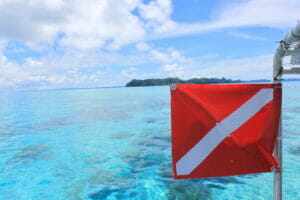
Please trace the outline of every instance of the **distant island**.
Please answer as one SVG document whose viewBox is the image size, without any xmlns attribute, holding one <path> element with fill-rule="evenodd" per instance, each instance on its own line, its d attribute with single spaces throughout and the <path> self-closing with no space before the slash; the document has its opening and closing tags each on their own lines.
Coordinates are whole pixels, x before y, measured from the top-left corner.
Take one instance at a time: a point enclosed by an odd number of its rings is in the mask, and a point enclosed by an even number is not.
<svg viewBox="0 0 300 200">
<path fill-rule="evenodd" d="M 130 87 L 149 86 L 160 86 L 174 84 L 198 84 L 217 83 L 239 83 L 243 81 L 239 80 L 235 80 L 227 79 L 223 77 L 224 78 L 194 78 L 187 80 L 183 80 L 178 78 L 174 78 L 154 79 L 148 79 L 140 80 L 134 79 L 127 83 L 126 86 L 126 87 Z"/>
</svg>

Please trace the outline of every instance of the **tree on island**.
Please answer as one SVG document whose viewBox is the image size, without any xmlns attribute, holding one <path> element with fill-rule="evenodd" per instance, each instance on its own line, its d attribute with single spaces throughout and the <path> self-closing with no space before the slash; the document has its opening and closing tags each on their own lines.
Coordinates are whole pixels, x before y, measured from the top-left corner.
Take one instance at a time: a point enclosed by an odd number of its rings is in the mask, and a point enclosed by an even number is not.
<svg viewBox="0 0 300 200">
<path fill-rule="evenodd" d="M 194 78 L 187 80 L 183 80 L 176 77 L 177 78 L 173 78 L 155 79 L 148 79 L 140 80 L 134 79 L 127 83 L 126 86 L 127 87 L 149 86 L 158 86 L 174 84 L 198 84 L 217 83 L 238 83 L 242 81 L 240 80 L 233 80 L 224 78 L 224 77 L 220 79 L 218 78 Z"/>
</svg>

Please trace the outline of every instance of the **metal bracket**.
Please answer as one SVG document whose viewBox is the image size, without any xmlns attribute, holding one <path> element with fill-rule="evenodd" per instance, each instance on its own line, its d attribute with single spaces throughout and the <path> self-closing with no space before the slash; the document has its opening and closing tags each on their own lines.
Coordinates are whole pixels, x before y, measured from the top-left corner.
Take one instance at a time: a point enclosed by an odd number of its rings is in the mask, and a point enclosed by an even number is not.
<svg viewBox="0 0 300 200">
<path fill-rule="evenodd" d="M 287 69 L 283 69 L 282 72 L 284 74 L 300 74 L 300 67 L 294 67 Z"/>
<path fill-rule="evenodd" d="M 174 91 L 175 89 L 176 91 L 176 85 L 175 84 L 171 84 L 170 87 L 170 89 Z"/>
<path fill-rule="evenodd" d="M 280 169 L 274 166 L 272 166 L 271 169 L 271 171 L 275 173 L 280 171 Z"/>
<path fill-rule="evenodd" d="M 274 76 L 274 80 L 280 80 L 276 78 L 282 74 L 282 71 L 283 71 L 283 67 L 280 68 L 277 74 Z M 281 79 L 280 79 L 281 80 Z"/>
</svg>

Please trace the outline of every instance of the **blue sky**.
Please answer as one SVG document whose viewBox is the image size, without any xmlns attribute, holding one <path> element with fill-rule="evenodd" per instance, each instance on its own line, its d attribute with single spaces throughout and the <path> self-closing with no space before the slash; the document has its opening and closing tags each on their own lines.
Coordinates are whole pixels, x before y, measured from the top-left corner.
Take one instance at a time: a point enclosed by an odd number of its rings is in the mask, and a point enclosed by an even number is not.
<svg viewBox="0 0 300 200">
<path fill-rule="evenodd" d="M 272 56 L 279 42 L 299 18 L 300 5 L 299 0 L 238 0 L 221 0 L 217 1 L 209 0 L 91 0 L 84 1 L 76 0 L 53 0 L 49 1 L 39 0 L 0 0 L 0 88 L 25 88 L 34 89 L 114 86 L 122 85 L 134 78 L 139 79 L 152 78 L 179 77 L 185 79 L 196 77 L 222 77 L 245 80 L 266 78 L 271 80 L 272 68 Z"/>
</svg>

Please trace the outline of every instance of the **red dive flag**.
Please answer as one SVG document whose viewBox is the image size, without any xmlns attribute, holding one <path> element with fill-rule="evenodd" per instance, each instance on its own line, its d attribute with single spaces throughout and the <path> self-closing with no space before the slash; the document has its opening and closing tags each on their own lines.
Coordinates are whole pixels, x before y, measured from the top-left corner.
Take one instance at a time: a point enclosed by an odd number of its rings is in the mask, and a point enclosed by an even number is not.
<svg viewBox="0 0 300 200">
<path fill-rule="evenodd" d="M 171 86 L 171 106 L 172 140 L 173 174 L 175 179 L 215 177 L 267 172 L 272 171 L 272 167 L 278 168 L 277 160 L 272 156 L 278 131 L 281 111 L 281 99 L 282 93 L 281 84 L 243 84 L 221 85 L 188 85 L 179 84 Z"/>
</svg>

